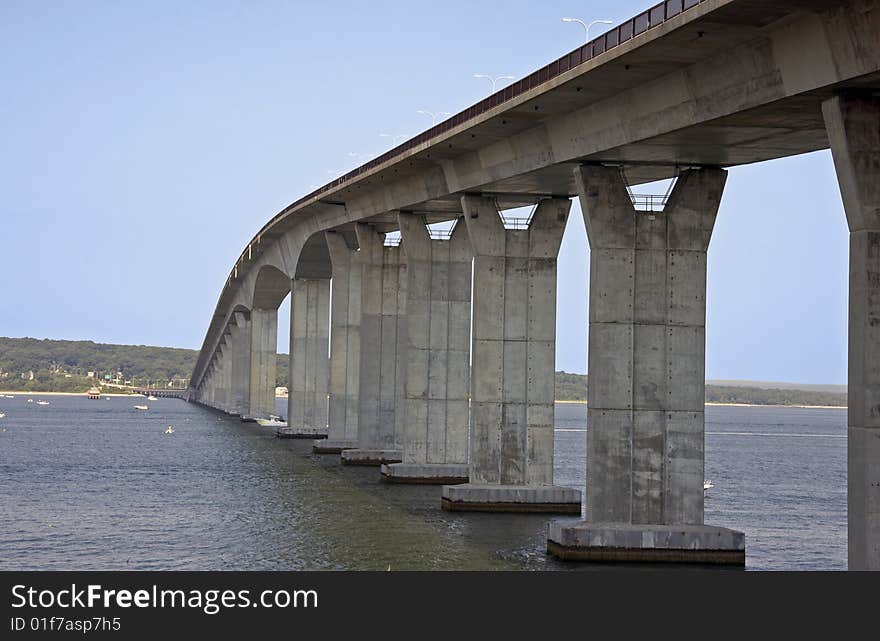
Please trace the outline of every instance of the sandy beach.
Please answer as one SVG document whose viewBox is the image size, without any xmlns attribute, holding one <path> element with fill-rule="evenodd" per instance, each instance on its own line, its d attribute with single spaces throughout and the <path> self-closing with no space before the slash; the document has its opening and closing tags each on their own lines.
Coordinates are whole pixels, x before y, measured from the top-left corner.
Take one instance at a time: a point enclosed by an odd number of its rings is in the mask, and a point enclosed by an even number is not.
<svg viewBox="0 0 880 641">
<path fill-rule="evenodd" d="M 31 398 L 43 396 L 86 396 L 87 392 L 39 392 L 14 390 L 12 391 L 4 391 L 0 390 L 0 396 L 5 396 L 7 395 L 25 397 Z M 102 391 L 100 396 L 122 397 L 141 396 L 140 394 L 134 393 L 107 393 Z"/>
</svg>

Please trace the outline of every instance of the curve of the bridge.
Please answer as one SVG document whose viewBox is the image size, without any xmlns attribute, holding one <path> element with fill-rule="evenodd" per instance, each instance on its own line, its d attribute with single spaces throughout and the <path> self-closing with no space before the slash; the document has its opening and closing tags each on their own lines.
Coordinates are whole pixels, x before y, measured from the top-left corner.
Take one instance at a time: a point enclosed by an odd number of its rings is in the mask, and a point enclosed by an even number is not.
<svg viewBox="0 0 880 641">
<path fill-rule="evenodd" d="M 495 196 L 500 210 L 532 204 L 549 197 L 574 197 L 577 192 L 572 169 L 584 164 L 619 164 L 631 185 L 671 177 L 689 166 L 732 166 L 798 154 L 829 147 L 820 104 L 839 91 L 859 92 L 880 85 L 880 50 L 866 45 L 880 29 L 875 0 L 810 0 L 670 0 L 657 5 L 533 74 L 288 206 L 276 215 L 249 241 L 230 271 L 211 319 L 190 384 L 197 388 L 236 311 L 277 307 L 289 291 L 291 278 L 330 277 L 331 269 L 324 231 L 340 232 L 353 244 L 353 223 L 368 222 L 382 233 L 397 229 L 396 211 L 423 213 L 429 223 L 455 219 L 462 214 L 461 197 L 468 194 Z"/>
</svg>

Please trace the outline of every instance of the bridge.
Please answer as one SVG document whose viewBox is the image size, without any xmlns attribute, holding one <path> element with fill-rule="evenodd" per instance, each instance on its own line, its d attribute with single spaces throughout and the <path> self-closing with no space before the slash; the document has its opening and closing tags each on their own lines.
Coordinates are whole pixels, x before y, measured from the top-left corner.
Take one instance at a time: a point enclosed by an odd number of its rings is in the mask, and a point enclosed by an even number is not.
<svg viewBox="0 0 880 641">
<path fill-rule="evenodd" d="M 579 198 L 590 245 L 587 476 L 585 520 L 551 522 L 547 551 L 563 559 L 744 563 L 745 536 L 722 525 L 703 523 L 706 257 L 729 167 L 831 148 L 850 231 L 848 492 L 849 568 L 880 568 L 880 0 L 671 0 L 663 2 L 432 128 L 291 204 L 269 220 L 245 246 L 222 290 L 190 381 L 189 399 L 230 413 L 258 417 L 273 414 L 278 306 L 292 292 L 288 431 L 315 440 L 316 451 L 337 454 L 343 464 L 379 465 L 386 481 L 442 484 L 440 503 L 444 509 L 581 513 L 581 492 L 553 484 L 556 258 L 573 197 Z M 669 197 L 646 201 L 631 198 L 629 186 L 675 178 Z M 506 219 L 505 211 L 531 207 L 527 221 Z M 452 233 L 439 232 L 437 223 L 453 223 Z M 400 232 L 400 244 L 385 242 L 391 232 Z"/>
<path fill-rule="evenodd" d="M 189 396 L 189 392 L 187 389 L 171 388 L 161 388 L 135 387 L 131 390 L 137 394 L 145 396 L 153 396 L 159 398 L 168 398 L 187 399 Z"/>
</svg>

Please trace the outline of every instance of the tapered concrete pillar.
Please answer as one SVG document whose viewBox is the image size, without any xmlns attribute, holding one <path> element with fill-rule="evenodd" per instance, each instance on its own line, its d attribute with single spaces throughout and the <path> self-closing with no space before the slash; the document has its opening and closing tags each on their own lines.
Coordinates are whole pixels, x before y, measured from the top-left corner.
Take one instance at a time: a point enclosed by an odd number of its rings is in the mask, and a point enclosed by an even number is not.
<svg viewBox="0 0 880 641">
<path fill-rule="evenodd" d="M 267 418 L 276 414 L 275 397 L 277 338 L 277 309 L 252 309 L 251 314 L 251 344 L 250 364 L 251 368 L 250 383 L 250 405 L 249 416 L 256 418 Z"/>
<path fill-rule="evenodd" d="M 332 295 L 330 347 L 329 399 L 328 439 L 316 440 L 313 447 L 314 451 L 320 453 L 340 453 L 345 449 L 353 449 L 357 447 L 359 392 L 361 300 L 361 265 L 357 258 L 358 249 L 349 247 L 342 233 L 326 232 L 325 237 L 332 265 Z"/>
<path fill-rule="evenodd" d="M 225 334 L 218 348 L 218 384 L 215 392 L 216 408 L 225 412 L 227 411 L 229 398 L 230 360 L 229 355 L 230 351 L 228 341 L 228 334 Z"/>
<path fill-rule="evenodd" d="M 231 391 L 230 412 L 240 416 L 246 415 L 249 410 L 250 370 L 250 344 L 251 334 L 249 314 L 242 312 L 235 312 L 233 316 L 234 324 L 231 328 L 230 342 L 231 346 Z"/>
<path fill-rule="evenodd" d="M 556 260 L 571 203 L 566 199 L 543 200 L 536 209 L 528 230 L 506 230 L 493 199 L 467 196 L 461 199 L 474 256 L 473 273 L 473 313 L 471 382 L 470 483 L 442 487 L 442 506 L 454 510 L 525 511 L 580 513 L 581 492 L 553 485 L 553 446 L 556 307 Z"/>
<path fill-rule="evenodd" d="M 382 466 L 381 473 L 386 480 L 405 483 L 465 483 L 468 479 L 468 447 L 471 271 L 472 253 L 465 222 L 458 221 L 449 240 L 431 240 L 424 216 L 402 213 L 398 217 L 407 267 L 406 315 L 408 324 L 408 341 L 404 405 L 403 462 Z"/>
<path fill-rule="evenodd" d="M 562 558 L 617 561 L 681 561 L 744 564 L 744 534 L 703 524 L 705 361 L 705 316 L 707 252 L 727 173 L 717 167 L 685 171 L 678 179 L 663 212 L 636 212 L 620 170 L 613 167 L 583 166 L 574 172 L 591 249 L 590 276 L 586 522 L 550 524 L 548 550 Z"/>
<path fill-rule="evenodd" d="M 850 233 L 849 329 L 848 364 L 848 567 L 852 570 L 880 570 L 880 98 L 838 96 L 823 104 L 823 112 Z"/>
<path fill-rule="evenodd" d="M 294 279 L 292 283 L 289 378 L 288 385 L 288 427 L 279 430 L 279 435 L 288 438 L 327 438 L 328 408 L 330 279 Z"/>
<path fill-rule="evenodd" d="M 358 223 L 356 228 L 359 247 L 358 259 L 362 266 L 361 324 L 360 329 L 361 344 L 359 390 L 358 448 L 341 451 L 342 463 L 361 465 L 377 465 L 402 461 L 404 387 L 406 367 L 407 329 L 406 316 L 407 279 L 406 264 L 400 247 L 384 247 L 384 234 L 379 234 L 367 225 Z"/>
</svg>

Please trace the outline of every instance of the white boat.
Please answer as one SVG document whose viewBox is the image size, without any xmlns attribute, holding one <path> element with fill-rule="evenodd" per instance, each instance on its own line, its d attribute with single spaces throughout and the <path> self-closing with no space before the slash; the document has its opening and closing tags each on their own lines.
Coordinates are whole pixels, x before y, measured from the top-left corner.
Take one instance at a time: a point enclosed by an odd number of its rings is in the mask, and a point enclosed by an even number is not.
<svg viewBox="0 0 880 641">
<path fill-rule="evenodd" d="M 714 487 L 714 485 L 711 480 L 704 480 L 703 488 L 704 490 L 705 491 L 713 487 Z"/>
<path fill-rule="evenodd" d="M 256 421 L 259 425 L 263 426 L 274 427 L 287 427 L 287 423 L 283 421 L 277 420 L 277 417 L 270 419 L 257 419 Z"/>
<path fill-rule="evenodd" d="M 6 395 L 5 398 L 9 399 L 13 399 L 16 397 L 13 395 Z"/>
<path fill-rule="evenodd" d="M 34 403 L 33 399 L 29 399 L 28 398 L 27 403 Z"/>
<path fill-rule="evenodd" d="M 174 429 L 173 427 L 169 425 L 166 429 L 164 433 L 165 434 L 173 434 L 175 430 Z"/>
<path fill-rule="evenodd" d="M 41 400 L 36 402 L 39 405 L 48 405 L 51 403 L 48 401 Z"/>
<path fill-rule="evenodd" d="M 133 406 L 134 409 L 143 410 L 147 410 L 149 409 L 147 405 L 141 405 L 137 404 Z"/>
<path fill-rule="evenodd" d="M 147 400 L 152 401 L 158 400 L 157 399 L 157 398 L 151 395 L 149 396 L 148 396 Z"/>
<path fill-rule="evenodd" d="M 0 412 L 0 418 L 3 418 L 7 415 L 4 413 Z"/>
</svg>

